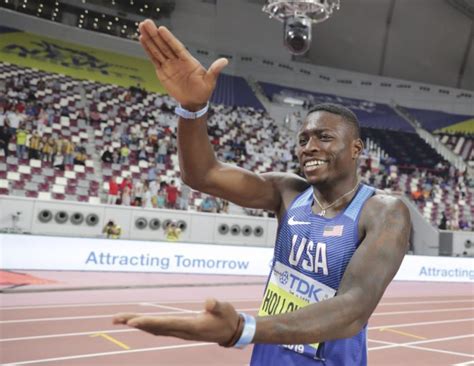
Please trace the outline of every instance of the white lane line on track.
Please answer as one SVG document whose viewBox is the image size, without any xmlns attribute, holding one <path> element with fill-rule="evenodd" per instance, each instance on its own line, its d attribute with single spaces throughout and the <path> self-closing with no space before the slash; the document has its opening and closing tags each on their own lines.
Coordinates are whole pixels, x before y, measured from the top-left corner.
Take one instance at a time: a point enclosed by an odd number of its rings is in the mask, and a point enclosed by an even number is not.
<svg viewBox="0 0 474 366">
<path fill-rule="evenodd" d="M 411 314 L 424 313 L 437 313 L 441 312 L 462 311 L 470 311 L 474 312 L 474 307 L 467 307 L 465 308 L 454 308 L 440 309 L 418 310 L 401 311 L 391 312 L 376 312 L 371 315 L 373 316 L 377 316 L 394 315 Z"/>
<path fill-rule="evenodd" d="M 371 342 L 384 344 L 384 346 L 372 347 L 368 348 L 368 352 L 373 352 L 379 350 L 383 350 L 402 347 L 403 348 L 409 348 L 429 351 L 434 352 L 443 353 L 447 354 L 473 358 L 474 355 L 465 353 L 425 347 L 421 347 L 418 345 L 422 344 L 433 343 L 461 339 L 470 338 L 474 337 L 474 334 L 467 334 L 465 335 L 455 336 L 440 338 L 431 339 L 411 342 L 405 343 L 396 343 L 384 341 L 369 339 Z"/>
<path fill-rule="evenodd" d="M 124 354 L 146 352 L 167 350 L 187 348 L 191 348 L 215 345 L 214 343 L 190 343 L 192 344 L 187 344 L 166 346 L 149 348 L 126 350 L 110 352 L 105 352 L 89 354 L 77 355 L 61 357 L 44 359 L 40 359 L 25 361 L 17 361 L 7 364 L 2 364 L 2 366 L 14 366 L 49 362 L 53 362 L 69 360 L 89 358 L 105 356 L 110 356 L 120 354 Z"/>
<path fill-rule="evenodd" d="M 66 317 L 46 318 L 20 319 L 16 320 L 8 320 L 0 321 L 0 324 L 14 324 L 18 323 L 41 322 L 53 321 L 74 320 L 95 319 L 106 318 L 111 318 L 117 314 L 115 313 L 113 314 L 98 315 L 84 316 Z M 140 312 L 141 315 L 175 315 L 179 314 L 184 315 L 188 315 L 196 313 L 195 311 L 188 311 L 178 310 L 180 311 L 160 312 Z M 259 308 L 246 308 L 244 309 L 236 309 L 239 311 L 255 311 Z"/>
<path fill-rule="evenodd" d="M 97 330 L 86 332 L 66 333 L 45 335 L 8 338 L 0 339 L 0 342 L 25 341 L 30 340 L 52 338 L 61 337 L 84 336 L 93 334 L 98 333 L 116 333 L 135 332 L 139 330 L 135 329 L 112 329 L 110 330 Z M 387 327 L 394 328 L 399 328 L 417 326 L 458 323 L 461 322 L 474 321 L 474 318 L 462 318 L 464 319 L 445 320 L 439 321 L 419 322 L 415 323 L 395 324 L 382 326 L 370 327 L 369 326 L 368 330 L 376 330 Z"/>
<path fill-rule="evenodd" d="M 474 361 L 469 361 L 467 362 L 459 363 L 451 365 L 452 366 L 463 366 L 474 365 Z"/>
<path fill-rule="evenodd" d="M 31 309 L 66 308 L 89 307 L 112 306 L 136 305 L 139 306 L 143 303 L 131 302 L 112 302 L 108 303 L 88 303 L 80 304 L 82 303 L 60 305 L 60 304 L 45 305 L 23 306 L 14 306 L 0 307 L 1 310 L 26 310 Z M 165 301 L 156 302 L 158 304 L 165 304 L 163 305 L 172 304 L 204 304 L 204 299 L 202 300 L 195 300 Z M 261 298 L 257 299 L 232 299 L 226 301 L 230 302 L 261 302 Z M 155 303 L 155 302 L 148 302 L 151 303 Z"/>
<path fill-rule="evenodd" d="M 139 306 L 143 303 L 131 302 L 111 302 L 109 303 L 88 303 L 66 304 L 62 305 L 58 304 L 46 305 L 20 306 L 14 306 L 0 307 L 1 311 L 14 310 L 43 309 L 67 308 L 86 307 L 114 306 L 135 305 Z M 425 304 L 462 303 L 474 303 L 474 298 L 463 300 L 443 300 L 403 302 L 382 302 L 377 306 L 413 305 Z M 204 304 L 204 299 L 202 300 L 184 300 L 172 301 L 148 302 L 146 303 L 161 304 L 165 305 L 170 304 Z M 256 302 L 260 303 L 262 299 L 231 299 L 227 302 Z"/>
<path fill-rule="evenodd" d="M 21 323 L 36 322 L 49 321 L 72 320 L 97 319 L 111 317 L 115 315 L 115 313 L 113 314 L 82 316 L 71 317 L 43 318 L 22 319 L 16 320 L 6 320 L 0 321 L 0 324 L 10 324 Z M 466 308 L 456 308 L 442 309 L 420 310 L 399 311 L 395 312 L 376 312 L 372 314 L 372 318 L 374 316 L 400 315 L 407 314 L 417 314 L 450 312 L 461 311 L 474 311 L 474 307 L 468 307 Z M 152 312 L 140 313 L 146 315 L 175 315 L 177 314 L 190 313 L 183 310 L 172 312 Z M 250 308 L 246 309 L 238 309 L 241 311 L 254 311 L 259 309 L 257 308 Z"/>
<path fill-rule="evenodd" d="M 470 321 L 474 321 L 474 318 L 463 318 L 461 319 L 456 319 L 440 320 L 436 321 L 420 322 L 407 323 L 399 324 L 384 325 L 380 326 L 374 326 L 368 327 L 368 330 L 378 330 L 384 328 L 400 328 L 407 327 L 420 326 L 429 325 L 446 324 L 453 323 Z"/>
<path fill-rule="evenodd" d="M 437 304 L 442 304 L 463 303 L 474 303 L 474 298 L 470 298 L 472 299 L 460 300 L 442 300 L 424 301 L 402 302 L 382 302 L 377 306 L 388 306 L 407 305 L 416 305 Z"/>
<path fill-rule="evenodd" d="M 164 305 L 146 302 L 142 303 L 139 304 L 142 306 L 155 307 L 163 309 L 181 311 L 181 312 L 190 313 L 196 313 L 200 312 L 200 311 L 184 309 L 184 308 L 175 307 Z"/>
</svg>

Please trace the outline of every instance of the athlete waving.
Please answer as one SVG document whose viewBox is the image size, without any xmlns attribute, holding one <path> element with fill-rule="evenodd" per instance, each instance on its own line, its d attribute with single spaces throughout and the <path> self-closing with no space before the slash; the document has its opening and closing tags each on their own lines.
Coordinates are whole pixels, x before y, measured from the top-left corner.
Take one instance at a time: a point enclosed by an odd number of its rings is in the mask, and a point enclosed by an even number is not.
<svg viewBox="0 0 474 366">
<path fill-rule="evenodd" d="M 114 319 L 115 324 L 125 324 L 156 335 L 172 336 L 190 340 L 214 342 L 226 347 L 255 343 L 250 365 L 319 365 L 334 366 L 367 364 L 366 324 L 389 283 L 397 272 L 407 248 L 410 229 L 410 220 L 407 208 L 401 201 L 360 183 L 357 174 L 358 158 L 363 149 L 357 118 L 351 111 L 339 105 L 327 104 L 318 105 L 309 112 L 298 135 L 297 156 L 305 179 L 293 174 L 277 173 L 257 174 L 217 161 L 207 134 L 207 107 L 220 71 L 228 64 L 226 59 L 217 59 L 207 71 L 165 27 L 156 27 L 151 20 L 140 23 L 140 41 L 154 65 L 158 79 L 172 97 L 179 101 L 178 149 L 182 180 L 194 189 L 231 201 L 241 206 L 271 210 L 277 214 L 279 225 L 273 264 L 258 317 L 237 313 L 231 304 L 210 299 L 205 302 L 204 311 L 194 317 L 153 317 L 136 314 L 118 314 Z"/>
</svg>

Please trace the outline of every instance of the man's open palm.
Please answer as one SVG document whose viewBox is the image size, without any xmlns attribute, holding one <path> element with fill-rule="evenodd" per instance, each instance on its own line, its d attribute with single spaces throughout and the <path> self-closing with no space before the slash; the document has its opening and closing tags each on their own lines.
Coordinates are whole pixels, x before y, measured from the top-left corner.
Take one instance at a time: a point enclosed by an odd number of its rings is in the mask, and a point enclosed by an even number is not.
<svg viewBox="0 0 474 366">
<path fill-rule="evenodd" d="M 168 93 L 187 109 L 198 109 L 207 103 L 215 87 L 218 75 L 228 62 L 226 58 L 221 58 L 215 61 L 207 70 L 192 56 L 178 39 L 165 27 L 161 26 L 158 29 L 155 24 L 150 20 L 146 20 L 139 25 L 140 35 L 140 42 L 151 60 L 155 66 L 156 75 L 161 83 Z"/>
</svg>

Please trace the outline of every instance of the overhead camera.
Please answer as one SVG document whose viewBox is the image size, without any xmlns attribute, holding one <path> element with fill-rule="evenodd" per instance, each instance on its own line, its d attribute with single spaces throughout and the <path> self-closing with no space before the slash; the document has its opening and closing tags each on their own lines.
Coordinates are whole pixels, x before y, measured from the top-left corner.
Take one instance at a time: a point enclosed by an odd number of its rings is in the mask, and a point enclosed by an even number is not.
<svg viewBox="0 0 474 366">
<path fill-rule="evenodd" d="M 292 16 L 285 19 L 284 24 L 284 44 L 289 50 L 292 54 L 297 55 L 303 55 L 309 50 L 311 42 L 312 26 L 311 19 L 305 16 Z"/>
<path fill-rule="evenodd" d="M 312 23 L 319 23 L 325 21 L 332 15 L 333 11 L 339 9 L 340 5 L 340 0 L 266 0 L 262 10 L 269 15 L 269 17 L 284 22 L 284 43 L 293 55 L 301 55 L 307 52 L 310 46 L 311 40 L 311 33 Z"/>
</svg>

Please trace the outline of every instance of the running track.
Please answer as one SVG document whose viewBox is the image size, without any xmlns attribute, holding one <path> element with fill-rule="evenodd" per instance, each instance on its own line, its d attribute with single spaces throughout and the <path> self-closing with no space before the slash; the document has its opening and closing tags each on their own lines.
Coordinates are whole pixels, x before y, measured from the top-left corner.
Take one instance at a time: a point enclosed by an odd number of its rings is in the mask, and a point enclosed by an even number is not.
<svg viewBox="0 0 474 366">
<path fill-rule="evenodd" d="M 247 365 L 252 347 L 242 350 L 223 349 L 215 345 L 182 341 L 170 338 L 156 337 L 125 327 L 112 325 L 111 318 L 116 312 L 139 312 L 144 313 L 192 316 L 193 312 L 201 309 L 202 299 L 212 296 L 231 302 L 240 310 L 255 314 L 263 288 L 264 280 L 257 277 L 148 275 L 147 281 L 157 285 L 152 288 L 139 288 L 128 282 L 137 280 L 141 275 L 128 274 L 121 280 L 122 290 L 116 279 L 110 280 L 114 275 L 94 274 L 102 280 L 97 289 L 83 290 L 77 278 L 90 282 L 94 275 L 82 273 L 72 276 L 66 273 L 43 273 L 41 277 L 54 278 L 70 278 L 59 284 L 46 286 L 46 292 L 20 292 L 23 287 L 14 292 L 0 294 L 0 362 L 4 365 L 53 365 L 57 366 L 94 365 Z M 369 322 L 369 365 L 474 365 L 474 288 L 472 284 L 454 284 L 393 282 Z M 31 289 L 35 290 L 40 287 L 32 285 Z"/>
</svg>

